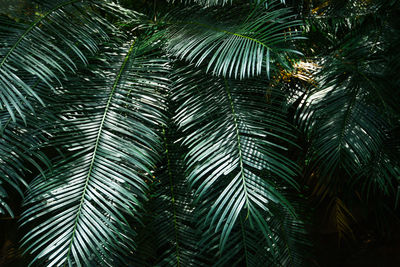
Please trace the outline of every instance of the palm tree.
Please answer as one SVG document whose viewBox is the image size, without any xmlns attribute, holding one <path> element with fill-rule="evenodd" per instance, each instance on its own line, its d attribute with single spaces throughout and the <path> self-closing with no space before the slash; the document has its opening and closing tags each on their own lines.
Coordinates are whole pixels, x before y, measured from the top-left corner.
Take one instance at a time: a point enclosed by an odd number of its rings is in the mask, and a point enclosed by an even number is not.
<svg viewBox="0 0 400 267">
<path fill-rule="evenodd" d="M 20 244 L 30 256 L 32 265 L 63 266 L 210 266 L 238 265 L 243 266 L 307 266 L 311 247 L 307 230 L 312 224 L 307 207 L 316 199 L 328 203 L 340 235 L 351 232 L 350 219 L 354 217 L 348 204 L 358 191 L 369 200 L 385 196 L 388 201 L 395 198 L 399 175 L 398 116 L 398 79 L 391 79 L 400 61 L 387 55 L 396 55 L 399 40 L 387 23 L 396 23 L 392 14 L 384 14 L 386 9 L 399 9 L 398 3 L 370 3 L 355 11 L 358 2 L 331 6 L 321 1 L 293 4 L 282 1 L 245 1 L 209 0 L 177 1 L 119 1 L 44 0 L 36 2 L 36 15 L 17 21 L 0 16 L 0 213 L 13 213 L 6 196 L 18 191 L 25 201 L 19 224 L 24 234 Z M 378 24 L 369 21 L 368 16 L 380 19 Z"/>
</svg>

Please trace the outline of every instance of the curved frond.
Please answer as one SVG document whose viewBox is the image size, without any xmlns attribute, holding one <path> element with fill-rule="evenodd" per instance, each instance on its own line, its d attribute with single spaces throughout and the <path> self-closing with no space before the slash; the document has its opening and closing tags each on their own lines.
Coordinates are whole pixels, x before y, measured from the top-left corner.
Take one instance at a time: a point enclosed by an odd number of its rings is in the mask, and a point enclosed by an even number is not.
<svg viewBox="0 0 400 267">
<path fill-rule="evenodd" d="M 270 233 L 270 228 L 268 223 L 265 219 L 266 214 L 272 214 L 267 205 L 272 201 L 291 211 L 290 205 L 278 190 L 271 177 L 277 177 L 291 186 L 297 186 L 292 177 L 296 174 L 296 164 L 290 161 L 283 153 L 288 142 L 287 138 L 291 136 L 290 129 L 284 118 L 272 103 L 267 103 L 267 89 L 264 83 L 256 80 L 242 82 L 217 78 L 212 76 L 206 75 L 201 70 L 193 71 L 184 68 L 176 76 L 174 87 L 174 100 L 181 103 L 176 116 L 176 121 L 185 135 L 183 143 L 189 150 L 185 159 L 187 165 L 188 179 L 191 185 L 196 188 L 197 203 L 202 206 L 200 217 L 206 216 L 205 223 L 217 231 L 221 230 L 220 250 L 223 251 L 232 230 L 239 222 L 240 217 L 244 215 L 243 220 L 249 220 L 251 225 L 259 230 L 267 237 Z"/>
<path fill-rule="evenodd" d="M 246 6 L 234 7 L 230 9 L 228 13 L 221 14 L 221 10 L 213 8 L 186 8 L 181 15 L 191 12 L 191 20 L 181 20 L 178 13 L 176 20 L 169 28 L 168 51 L 176 57 L 192 62 L 196 62 L 196 67 L 204 62 L 213 74 L 219 76 L 241 78 L 252 77 L 260 74 L 264 68 L 268 76 L 276 63 L 286 66 L 289 66 L 284 53 L 297 51 L 290 49 L 290 43 L 294 40 L 299 38 L 299 32 L 294 29 L 301 23 L 294 19 L 287 8 L 277 7 L 276 2 L 266 8 L 257 4 L 253 9 Z M 244 9 L 249 13 L 243 16 Z M 242 18 L 238 23 L 238 18 Z"/>
<path fill-rule="evenodd" d="M 301 220 L 292 216 L 287 210 L 283 210 L 275 205 L 268 205 L 273 215 L 267 214 L 264 219 L 268 222 L 271 232 L 266 237 L 260 229 L 255 229 L 248 220 L 245 219 L 245 214 L 241 215 L 240 223 L 235 225 L 228 240 L 224 251 L 219 250 L 219 240 L 221 235 L 221 231 L 215 232 L 204 223 L 204 218 L 199 220 L 200 229 L 202 233 L 201 245 L 204 251 L 207 251 L 213 260 L 212 266 L 297 266 L 308 266 L 307 260 L 311 253 L 309 251 L 311 247 L 305 227 L 305 223 Z M 296 211 L 304 213 L 303 209 L 292 199 L 292 203 L 296 204 Z"/>
<path fill-rule="evenodd" d="M 339 55 L 334 55 L 328 58 L 318 73 L 321 86 L 310 97 L 309 101 L 305 103 L 304 121 L 308 121 L 311 131 L 310 138 L 315 166 L 321 171 L 322 176 L 329 177 L 340 168 L 344 170 L 350 175 L 356 173 L 362 165 L 366 164 L 381 148 L 383 143 L 387 137 L 388 128 L 383 116 L 377 111 L 379 105 L 386 105 L 380 93 L 382 92 L 374 79 L 379 73 L 377 69 L 382 62 L 371 58 L 365 62 L 359 60 L 369 53 L 370 45 L 358 46 L 361 40 L 356 39 L 344 43 L 343 46 L 357 46 L 349 51 L 344 51 Z M 375 104 L 367 100 L 372 97 L 377 100 Z"/>
<path fill-rule="evenodd" d="M 102 265 L 113 266 L 125 263 L 135 248 L 133 238 L 135 231 L 129 224 L 129 218 L 140 221 L 138 211 L 141 207 L 147 188 L 145 180 L 150 174 L 158 157 L 157 153 L 161 148 L 160 139 L 155 131 L 163 121 L 161 95 L 165 89 L 167 65 L 165 60 L 152 56 L 148 47 L 135 40 L 131 46 L 123 46 L 120 50 L 112 49 L 102 57 L 93 62 L 94 69 L 90 73 L 65 82 L 65 88 L 59 88 L 52 108 L 59 114 L 59 125 L 47 129 L 55 136 L 52 145 L 62 145 L 66 151 L 64 158 L 59 159 L 53 171 L 48 173 L 46 178 L 40 176 L 31 184 L 31 188 L 25 202 L 27 208 L 22 217 L 22 225 L 35 223 L 23 239 L 23 244 L 29 252 L 37 255 L 33 262 L 46 261 L 48 265 Z"/>
<path fill-rule="evenodd" d="M 11 116 L 6 110 L 0 110 L 0 214 L 4 214 L 6 211 L 13 217 L 14 215 L 12 210 L 7 203 L 6 200 L 11 193 L 17 192 L 22 197 L 25 190 L 28 186 L 25 177 L 27 173 L 37 170 L 43 172 L 42 167 L 50 167 L 50 163 L 45 154 L 38 149 L 45 143 L 47 139 L 40 126 L 45 123 L 48 113 L 39 106 L 35 106 L 36 109 L 41 111 L 40 119 L 27 111 L 26 121 L 27 125 L 20 120 L 13 121 Z M 38 81 L 32 80 L 28 84 L 37 91 L 39 95 L 45 98 L 49 91 L 47 87 Z"/>
<path fill-rule="evenodd" d="M 362 164 L 366 163 L 376 151 L 378 151 L 385 137 L 384 132 L 384 123 L 376 112 L 372 109 L 364 105 L 359 99 L 360 95 L 355 91 L 351 91 L 346 88 L 336 88 L 328 93 L 324 98 L 317 112 L 319 117 L 318 129 L 317 136 L 312 137 L 316 155 L 316 163 L 324 176 L 331 176 L 340 166 L 350 174 L 354 174 Z"/>
<path fill-rule="evenodd" d="M 9 197 L 10 190 L 19 193 L 21 197 L 23 197 L 23 193 L 28 186 L 27 182 L 25 180 L 25 175 L 29 169 L 29 165 L 36 167 L 38 170 L 42 170 L 39 162 L 49 165 L 48 161 L 45 155 L 38 150 L 40 144 L 44 142 L 44 139 L 40 131 L 37 127 L 26 127 L 21 121 L 13 122 L 9 113 L 2 111 L 4 112 L 0 112 L 0 214 L 8 213 L 12 216 L 14 216 L 13 211 L 7 203 L 5 199 Z M 38 122 L 29 115 L 28 121 L 34 124 Z"/>
<path fill-rule="evenodd" d="M 398 190 L 398 186 L 400 174 L 400 147 L 399 143 L 394 136 L 391 136 L 382 144 L 380 149 L 375 153 L 371 157 L 367 163 L 365 163 L 356 175 L 354 183 L 361 185 L 361 191 L 366 194 L 366 198 L 369 199 L 370 195 L 380 196 L 381 195 L 392 196 L 396 195 L 396 191 Z"/>
</svg>

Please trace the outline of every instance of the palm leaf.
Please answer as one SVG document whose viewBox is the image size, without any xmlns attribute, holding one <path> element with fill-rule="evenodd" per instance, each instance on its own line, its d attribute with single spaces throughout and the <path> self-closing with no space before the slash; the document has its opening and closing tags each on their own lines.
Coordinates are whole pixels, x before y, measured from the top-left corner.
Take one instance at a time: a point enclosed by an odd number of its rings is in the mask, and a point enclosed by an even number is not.
<svg viewBox="0 0 400 267">
<path fill-rule="evenodd" d="M 385 120 L 386 115 L 379 112 L 380 108 L 388 111 L 386 97 L 382 94 L 384 85 L 382 72 L 384 60 L 379 56 L 379 50 L 375 49 L 373 43 L 368 41 L 363 36 L 353 36 L 349 34 L 344 40 L 338 41 L 337 48 L 321 62 L 321 69 L 317 72 L 319 85 L 302 107 L 304 121 L 308 125 L 306 130 L 308 137 L 311 142 L 314 163 L 321 172 L 322 177 L 331 177 L 338 168 L 342 168 L 350 175 L 357 173 L 360 167 L 370 161 L 373 156 L 380 151 L 383 143 L 388 138 L 388 124 Z"/>
<path fill-rule="evenodd" d="M 13 211 L 5 201 L 9 194 L 10 190 L 18 192 L 21 197 L 28 185 L 24 178 L 26 173 L 29 172 L 29 165 L 32 165 L 41 170 L 41 166 L 37 162 L 41 162 L 49 164 L 45 155 L 38 150 L 40 144 L 44 142 L 44 139 L 39 129 L 35 127 L 26 127 L 22 122 L 12 122 L 11 118 L 8 113 L 4 111 L 0 113 L 0 120 L 3 126 L 0 130 L 0 214 L 8 213 L 12 216 L 14 216 Z M 29 122 L 37 122 L 30 116 L 27 118 Z"/>
<path fill-rule="evenodd" d="M 367 162 L 376 151 L 378 151 L 385 137 L 382 130 L 384 125 L 378 114 L 371 109 L 359 102 L 357 92 L 349 92 L 345 89 L 338 89 L 328 94 L 321 104 L 324 104 L 318 109 L 318 114 L 321 114 L 319 129 L 315 137 L 314 142 L 316 153 L 316 160 L 315 164 L 319 165 L 323 175 L 327 176 L 331 176 L 337 168 L 342 167 L 350 174 L 354 174 L 358 167 Z M 328 118 L 324 114 L 335 114 Z"/>
<path fill-rule="evenodd" d="M 261 74 L 263 69 L 269 74 L 276 62 L 284 66 L 290 65 L 285 57 L 286 52 L 296 52 L 290 48 L 290 42 L 299 38 L 299 32 L 294 30 L 300 23 L 294 19 L 287 8 L 279 8 L 275 2 L 266 8 L 261 5 L 257 5 L 253 8 L 246 6 L 232 7 L 227 14 L 222 13 L 220 9 L 210 8 L 188 8 L 176 14 L 170 15 L 166 20 L 173 24 L 169 27 L 168 50 L 173 56 L 192 62 L 196 62 L 196 67 L 204 62 L 212 73 L 219 76 L 240 78 L 251 77 Z M 191 12 L 192 20 L 182 20 L 180 17 Z M 238 23 L 237 17 L 245 18 Z M 245 9 L 249 14 L 242 16 Z"/>
<path fill-rule="evenodd" d="M 200 240 L 200 232 L 197 228 L 197 223 L 193 215 L 195 207 L 192 203 L 194 198 L 193 190 L 190 190 L 185 175 L 185 171 L 183 157 L 185 149 L 176 141 L 180 139 L 181 134 L 176 128 L 173 121 L 170 118 L 163 127 L 163 143 L 164 147 L 163 158 L 154 174 L 153 179 L 148 180 L 150 189 L 149 194 L 149 201 L 146 205 L 146 215 L 144 225 L 140 227 L 138 238 L 138 244 L 139 248 L 134 255 L 134 265 L 141 266 L 209 266 L 213 261 L 208 253 L 202 253 L 202 249 L 199 244 Z M 167 115 L 174 114 L 169 106 Z M 167 102 L 170 106 L 173 102 L 167 96 Z"/>
<path fill-rule="evenodd" d="M 5 110 L 0 111 L 0 214 L 8 213 L 13 217 L 14 215 L 12 210 L 6 202 L 5 202 L 11 192 L 17 192 L 22 197 L 24 192 L 28 185 L 25 177 L 27 173 L 35 172 L 39 171 L 43 173 L 42 167 L 49 168 L 51 165 L 45 154 L 40 151 L 40 147 L 47 141 L 47 135 L 42 131 L 40 126 L 51 118 L 49 113 L 39 105 L 34 107 L 43 114 L 38 118 L 31 113 L 27 111 L 27 115 L 25 120 L 28 124 L 27 126 L 21 119 L 13 121 L 11 115 Z M 31 80 L 28 84 L 37 91 L 39 95 L 45 99 L 49 92 L 48 87 L 36 80 Z"/>
<path fill-rule="evenodd" d="M 353 186 L 358 185 L 361 187 L 361 191 L 366 194 L 366 199 L 370 199 L 370 195 L 381 196 L 379 195 L 389 196 L 395 196 L 398 189 L 398 177 L 400 177 L 399 159 L 400 151 L 399 141 L 394 137 L 394 133 L 391 133 L 376 153 L 374 153 L 366 164 L 364 164 L 355 177 Z"/>
<path fill-rule="evenodd" d="M 296 172 L 296 165 L 288 159 L 282 153 L 290 135 L 290 130 L 281 114 L 273 106 L 267 104 L 265 84 L 256 80 L 244 82 L 220 79 L 205 75 L 201 70 L 195 71 L 184 69 L 177 74 L 174 86 L 174 100 L 181 103 L 176 115 L 176 122 L 185 135 L 183 142 L 189 149 L 185 159 L 187 165 L 188 179 L 191 185 L 196 188 L 196 196 L 198 205 L 203 206 L 197 216 L 206 218 L 205 223 L 217 231 L 222 230 L 219 249 L 223 251 L 232 230 L 240 222 L 239 218 L 245 214 L 244 220 L 249 219 L 252 226 L 260 230 L 265 237 L 271 232 L 264 215 L 270 213 L 267 203 L 274 202 L 290 210 L 290 205 L 282 195 L 269 177 L 278 177 L 292 186 L 296 185 L 293 178 Z"/>
<path fill-rule="evenodd" d="M 245 218 L 245 214 L 243 213 L 239 224 L 235 226 L 227 242 L 225 251 L 220 251 L 218 243 L 221 235 L 221 231 L 215 232 L 204 224 L 204 220 L 200 219 L 199 223 L 202 233 L 201 247 L 212 256 L 213 262 L 212 266 L 227 266 L 231 265 L 236 266 L 308 266 L 307 259 L 310 254 L 311 245 L 305 229 L 305 223 L 301 220 L 292 216 L 289 212 L 281 209 L 278 206 L 268 205 L 274 215 L 266 214 L 265 219 L 268 223 L 271 230 L 270 234 L 266 237 L 259 229 L 255 229 Z M 297 204 L 303 204 L 303 201 L 295 201 L 291 197 L 292 203 L 296 204 L 296 212 L 304 212 L 302 207 Z"/>
<path fill-rule="evenodd" d="M 59 118 L 59 125 L 49 127 L 48 131 L 54 135 L 54 140 L 50 145 L 63 145 L 66 156 L 59 158 L 53 172 L 48 172 L 46 180 L 41 175 L 33 182 L 25 203 L 27 208 L 22 217 L 22 225 L 35 222 L 23 239 L 23 244 L 30 253 L 37 254 L 32 264 L 39 260 L 49 265 L 87 265 L 98 264 L 111 266 L 115 264 L 120 265 L 134 252 L 135 244 L 132 239 L 136 233 L 127 220 L 131 217 L 139 221 L 138 211 L 145 196 L 147 186 L 144 181 L 154 166 L 160 146 L 160 139 L 154 131 L 162 121 L 160 106 L 160 91 L 164 90 L 166 66 L 166 61 L 152 57 L 149 53 L 149 49 L 135 40 L 132 45 L 124 46 L 120 50 L 112 49 L 93 63 L 95 67 L 89 75 L 79 76 L 75 79 L 70 78 L 65 88 L 60 88 L 52 108 Z"/>
</svg>

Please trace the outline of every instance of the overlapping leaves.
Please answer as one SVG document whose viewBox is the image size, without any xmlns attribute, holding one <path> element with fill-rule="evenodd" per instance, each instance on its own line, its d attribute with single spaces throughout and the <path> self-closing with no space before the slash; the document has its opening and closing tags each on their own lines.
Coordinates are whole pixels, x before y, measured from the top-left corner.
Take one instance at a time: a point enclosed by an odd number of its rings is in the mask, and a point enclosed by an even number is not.
<svg viewBox="0 0 400 267">
<path fill-rule="evenodd" d="M 97 44 L 107 38 L 104 29 L 112 26 L 90 8 L 96 6 L 94 2 L 75 0 L 69 1 L 40 1 L 39 16 L 26 23 L 20 23 L 0 16 L 0 109 L 6 109 L 14 121 L 17 115 L 25 119 L 25 109 L 33 111 L 33 104 L 26 97 L 32 97 L 43 104 L 36 91 L 29 85 L 29 81 L 34 77 L 51 87 L 55 86 L 53 81 L 59 81 L 66 71 L 74 71 L 77 60 L 86 62 L 85 54 L 97 52 Z"/>
<path fill-rule="evenodd" d="M 25 122 L 20 119 L 13 121 L 11 115 L 5 110 L 0 111 L 0 214 L 8 213 L 13 217 L 14 213 L 11 207 L 7 204 L 9 195 L 17 192 L 22 198 L 24 195 L 24 191 L 28 186 L 26 179 L 26 174 L 41 172 L 43 167 L 50 167 L 49 161 L 46 155 L 39 149 L 46 141 L 48 136 L 40 128 L 41 122 L 51 119 L 51 114 L 48 113 L 46 109 L 41 106 L 33 100 L 32 102 L 37 104 L 33 107 L 42 114 L 40 117 L 25 108 L 26 115 Z M 35 79 L 26 82 L 28 85 L 36 91 L 41 98 L 46 99 L 50 89 L 44 84 Z M 32 98 L 27 99 L 32 101 Z"/>
</svg>

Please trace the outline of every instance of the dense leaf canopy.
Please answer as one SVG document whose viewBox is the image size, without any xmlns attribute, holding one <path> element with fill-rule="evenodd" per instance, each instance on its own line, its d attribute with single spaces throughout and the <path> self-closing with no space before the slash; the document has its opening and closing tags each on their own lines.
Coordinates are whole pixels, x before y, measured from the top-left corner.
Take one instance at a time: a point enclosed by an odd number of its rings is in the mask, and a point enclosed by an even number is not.
<svg viewBox="0 0 400 267">
<path fill-rule="evenodd" d="M 310 266 L 313 261 L 313 214 L 324 213 L 325 225 L 334 229 L 339 241 L 355 236 L 354 226 L 357 221 L 376 219 L 378 227 L 385 227 L 384 220 L 398 211 L 400 166 L 400 94 L 398 73 L 400 69 L 400 20 L 396 14 L 400 8 L 398 1 L 350 1 L 200 0 L 174 1 L 42 0 L 30 2 L 21 8 L 25 14 L 0 10 L 0 214 L 14 216 L 15 193 L 23 198 L 23 211 L 18 219 L 22 233 L 21 247 L 32 266 Z M 377 210 L 362 212 L 370 205 L 377 205 Z"/>
</svg>

